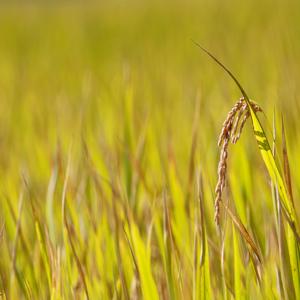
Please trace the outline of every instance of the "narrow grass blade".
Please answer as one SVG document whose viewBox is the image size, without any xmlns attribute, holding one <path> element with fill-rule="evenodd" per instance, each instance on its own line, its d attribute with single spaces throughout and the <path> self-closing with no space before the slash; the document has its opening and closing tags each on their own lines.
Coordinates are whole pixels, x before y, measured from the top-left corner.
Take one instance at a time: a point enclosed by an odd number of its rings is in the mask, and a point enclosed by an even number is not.
<svg viewBox="0 0 300 300">
<path fill-rule="evenodd" d="M 189 226 L 187 221 L 186 212 L 185 200 L 184 193 L 182 189 L 176 173 L 175 163 L 172 158 L 169 163 L 169 180 L 170 190 L 174 206 L 174 219 L 172 223 L 172 227 L 176 241 L 177 245 L 183 250 L 189 252 L 190 244 Z"/>
<path fill-rule="evenodd" d="M 195 209 L 194 239 L 194 246 L 193 269 L 193 299 L 211 299 L 212 295 L 210 275 L 210 270 L 209 255 L 205 223 L 204 204 L 203 186 L 201 172 L 197 176 L 197 198 L 195 202 Z"/>
<path fill-rule="evenodd" d="M 284 122 L 283 117 L 282 115 L 282 149 L 284 168 L 284 172 L 285 180 L 290 198 L 290 201 L 291 199 L 293 206 L 294 204 L 293 195 L 291 178 L 289 161 L 287 149 L 286 139 Z"/>
<path fill-rule="evenodd" d="M 300 254 L 299 245 L 298 241 L 297 241 L 292 229 L 289 227 L 287 227 L 287 239 L 288 249 L 290 260 L 292 274 L 294 287 L 296 298 L 296 299 L 300 299 Z"/>
<path fill-rule="evenodd" d="M 42 234 L 42 233 L 39 222 L 36 219 L 35 225 L 37 237 L 39 242 L 42 260 L 45 268 L 48 282 L 49 290 L 50 292 L 51 290 L 52 285 L 51 280 L 51 269 L 47 252 L 47 250 L 44 237 Z"/>
<path fill-rule="evenodd" d="M 234 267 L 234 288 L 235 298 L 238 299 L 243 299 L 244 297 L 243 293 L 244 289 L 242 282 L 242 276 L 243 270 L 242 259 L 240 254 L 239 243 L 238 238 L 236 233 L 236 229 L 232 226 L 233 236 L 233 247 Z"/>
<path fill-rule="evenodd" d="M 200 266 L 200 295 L 199 299 L 203 300 L 208 299 L 212 299 L 212 292 L 210 276 L 210 269 L 208 251 L 208 245 L 206 235 L 205 238 L 205 245 L 203 245 L 204 250 L 206 253 L 205 257 L 204 255 L 204 260 L 202 266 Z"/>
<path fill-rule="evenodd" d="M 245 227 L 236 215 L 223 203 L 223 205 L 228 213 L 239 232 L 250 248 L 255 255 L 257 259 L 261 264 L 262 260 L 262 259 L 260 255 L 260 252 L 254 241 Z"/>
<path fill-rule="evenodd" d="M 146 246 L 141 237 L 137 226 L 132 221 L 130 225 L 130 229 L 125 229 L 127 236 L 131 236 L 132 242 L 132 254 L 135 259 L 136 267 L 137 265 L 139 275 L 141 282 L 141 288 L 143 295 L 144 300 L 158 300 L 159 298 L 158 291 L 152 273 L 151 262 L 151 258 L 150 254 L 147 250 Z"/>
<path fill-rule="evenodd" d="M 296 298 L 299 299 L 300 297 L 300 253 L 299 244 L 293 232 L 292 228 L 288 227 L 287 230 L 287 240 L 289 252 L 291 267 Z M 284 125 L 283 116 L 282 119 L 282 147 L 284 166 L 284 171 L 285 179 L 289 196 L 291 200 L 293 206 L 293 197 L 291 179 L 290 171 L 289 162 L 287 151 L 286 140 Z"/>
<path fill-rule="evenodd" d="M 86 278 L 82 264 L 77 254 L 74 243 L 72 239 L 72 235 L 69 223 L 68 222 L 66 216 L 66 196 L 69 178 L 70 170 L 71 154 L 70 156 L 70 151 L 69 154 L 66 172 L 63 189 L 62 198 L 62 222 L 64 226 L 64 230 L 66 230 L 66 234 L 65 238 L 67 238 L 69 242 L 73 256 L 74 256 L 75 260 L 84 288 L 85 294 L 86 294 L 86 298 L 89 299 L 89 295 Z"/>
</svg>

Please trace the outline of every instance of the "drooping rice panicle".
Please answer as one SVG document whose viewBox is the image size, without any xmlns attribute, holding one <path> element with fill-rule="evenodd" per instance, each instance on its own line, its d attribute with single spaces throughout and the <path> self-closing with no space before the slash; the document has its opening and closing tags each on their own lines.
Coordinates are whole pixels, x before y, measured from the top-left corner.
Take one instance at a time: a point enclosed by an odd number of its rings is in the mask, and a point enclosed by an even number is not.
<svg viewBox="0 0 300 300">
<path fill-rule="evenodd" d="M 224 189 L 226 182 L 227 163 L 228 153 L 228 148 L 230 141 L 234 144 L 238 141 L 240 137 L 245 124 L 250 115 L 250 111 L 244 98 L 242 96 L 236 103 L 227 115 L 222 127 L 221 133 L 218 140 L 218 146 L 221 147 L 220 153 L 220 157 L 218 165 L 218 179 L 215 190 L 215 221 L 218 227 L 219 226 L 220 212 L 220 202 L 222 199 L 222 193 Z M 252 101 L 250 101 L 252 107 L 255 112 L 262 111 L 260 107 Z"/>
</svg>

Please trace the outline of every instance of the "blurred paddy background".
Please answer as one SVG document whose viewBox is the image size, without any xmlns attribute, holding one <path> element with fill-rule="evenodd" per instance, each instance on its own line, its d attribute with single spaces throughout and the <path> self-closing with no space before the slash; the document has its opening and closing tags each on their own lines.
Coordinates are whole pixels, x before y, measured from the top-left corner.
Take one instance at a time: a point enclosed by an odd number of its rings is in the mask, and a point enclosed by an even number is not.
<svg viewBox="0 0 300 300">
<path fill-rule="evenodd" d="M 276 143 L 281 160 L 281 113 L 284 117 L 296 210 L 299 211 L 300 177 L 299 101 L 298 88 L 300 80 L 300 3 L 296 1 L 115 1 L 105 3 L 85 2 L 44 3 L 23 1 L 0 5 L 0 291 L 5 299 L 181 299 L 296 299 L 285 241 L 280 242 L 270 181 L 259 153 L 249 121 L 238 144 L 230 147 L 228 169 L 228 187 L 224 195 L 257 244 L 263 258 L 260 283 L 252 265 L 244 242 L 230 220 L 223 222 L 226 233 L 223 253 L 219 234 L 214 223 L 214 188 L 217 181 L 218 148 L 217 139 L 228 112 L 241 95 L 227 75 L 193 44 L 192 38 L 214 53 L 239 79 L 251 98 L 260 104 L 266 114 L 258 114 L 271 139 L 274 114 L 277 127 Z M 198 173 L 203 180 L 204 227 L 199 225 L 199 205 L 197 189 Z"/>
</svg>

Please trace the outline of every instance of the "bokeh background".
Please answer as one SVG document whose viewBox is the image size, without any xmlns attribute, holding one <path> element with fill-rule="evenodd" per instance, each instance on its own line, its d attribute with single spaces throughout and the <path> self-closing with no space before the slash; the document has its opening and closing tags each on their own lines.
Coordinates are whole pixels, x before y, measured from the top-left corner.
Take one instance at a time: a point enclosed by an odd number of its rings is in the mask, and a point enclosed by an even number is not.
<svg viewBox="0 0 300 300">
<path fill-rule="evenodd" d="M 209 1 L 165 2 L 111 1 L 107 3 L 22 3 L 1 5 L 1 43 L 0 47 L 1 81 L 1 137 L 3 153 L 1 159 L 4 171 L 19 160 L 40 162 L 37 157 L 50 155 L 57 138 L 66 145 L 86 129 L 92 130 L 95 136 L 101 135 L 111 140 L 119 135 L 118 123 L 123 119 L 123 101 L 126 85 L 133 85 L 135 124 L 144 122 L 145 114 L 155 123 L 163 143 L 169 142 L 166 136 L 168 129 L 173 139 L 184 143 L 173 142 L 187 153 L 196 95 L 201 94 L 201 131 L 203 147 L 215 148 L 215 140 L 227 111 L 240 96 L 236 88 L 224 74 L 192 43 L 191 38 L 206 47 L 230 67 L 240 80 L 252 98 L 263 106 L 270 120 L 274 108 L 283 112 L 291 130 L 287 132 L 293 136 L 297 136 L 298 102 L 297 97 L 299 20 L 297 1 L 252 1 L 248 3 Z M 41 142 L 49 150 L 33 156 Z"/>
</svg>

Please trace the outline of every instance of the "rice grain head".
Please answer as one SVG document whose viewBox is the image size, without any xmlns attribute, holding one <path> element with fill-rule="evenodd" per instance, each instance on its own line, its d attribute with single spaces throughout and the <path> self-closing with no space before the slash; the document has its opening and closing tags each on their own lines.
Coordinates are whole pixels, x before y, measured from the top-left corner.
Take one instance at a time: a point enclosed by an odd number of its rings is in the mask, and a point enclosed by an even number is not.
<svg viewBox="0 0 300 300">
<path fill-rule="evenodd" d="M 219 136 L 218 142 L 218 146 L 221 147 L 220 153 L 220 157 L 218 165 L 218 179 L 215 190 L 215 214 L 214 218 L 218 228 L 220 224 L 220 203 L 222 200 L 222 193 L 225 187 L 226 181 L 227 166 L 228 150 L 229 143 L 235 144 L 240 138 L 243 129 L 246 122 L 250 115 L 250 112 L 244 97 L 240 98 L 229 112 L 223 124 L 221 132 Z M 262 111 L 262 110 L 257 104 L 252 101 L 250 101 L 252 107 L 255 112 Z"/>
</svg>

